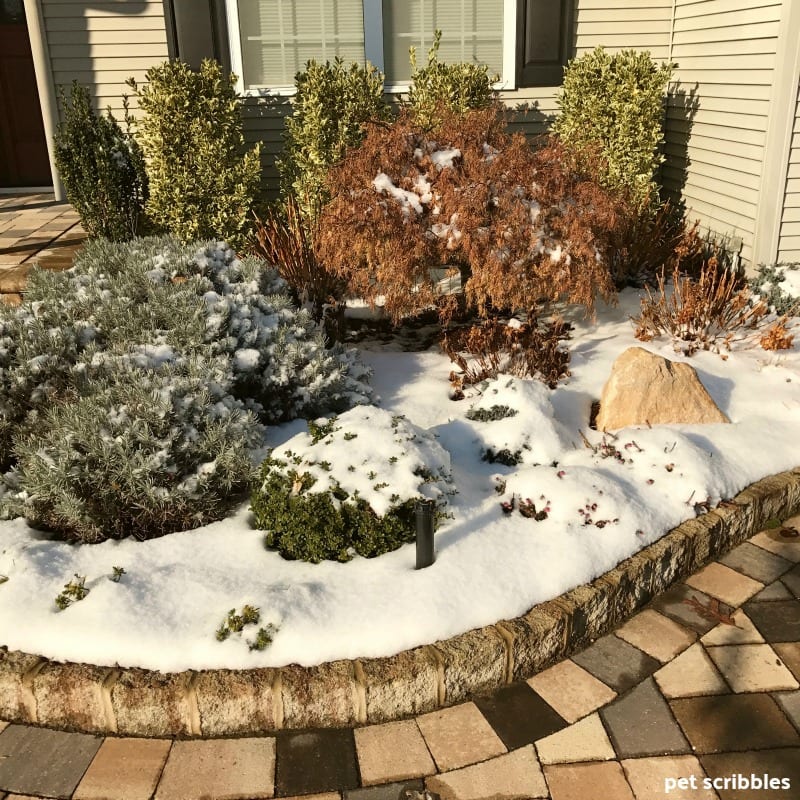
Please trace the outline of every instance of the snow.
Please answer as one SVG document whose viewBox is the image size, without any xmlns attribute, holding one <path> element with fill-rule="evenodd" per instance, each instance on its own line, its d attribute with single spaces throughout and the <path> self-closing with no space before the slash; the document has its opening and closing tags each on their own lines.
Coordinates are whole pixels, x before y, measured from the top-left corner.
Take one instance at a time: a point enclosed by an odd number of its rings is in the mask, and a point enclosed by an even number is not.
<svg viewBox="0 0 800 800">
<path fill-rule="evenodd" d="M 440 172 L 441 171 L 446 168 L 452 168 L 454 160 L 461 157 L 462 154 L 459 148 L 448 148 L 441 150 L 435 150 L 430 153 L 431 160 Z"/>
<path fill-rule="evenodd" d="M 793 297 L 800 298 L 800 269 L 784 269 L 783 276 L 783 280 L 777 284 L 779 289 L 780 289 L 785 293 Z"/>
<path fill-rule="evenodd" d="M 800 437 L 800 350 L 767 352 L 738 340 L 726 360 L 705 350 L 689 358 L 675 354 L 669 339 L 638 343 L 628 317 L 639 310 L 638 294 L 627 289 L 616 308 L 599 307 L 595 320 L 575 319 L 570 377 L 551 392 L 533 381 L 506 376 L 468 391 L 464 401 L 449 400 L 451 363 L 437 349 L 409 354 L 374 345 L 362 355 L 372 368 L 380 412 L 368 407 L 345 413 L 341 444 L 359 445 L 359 458 L 381 462 L 395 445 L 386 421 L 404 414 L 403 424 L 422 428 L 417 444 L 436 442 L 446 453 L 457 494 L 447 495 L 449 517 L 436 532 L 436 563 L 416 572 L 413 543 L 378 558 L 313 564 L 286 560 L 263 547 L 263 532 L 251 528 L 247 502 L 222 522 L 144 542 L 125 540 L 86 546 L 68 545 L 30 528 L 22 519 L 0 522 L 0 602 L 0 643 L 55 659 L 173 671 L 318 663 L 345 658 L 386 656 L 524 613 L 532 606 L 597 577 L 683 521 L 764 476 L 797 466 L 797 442 Z M 641 426 L 604 436 L 587 428 L 592 400 L 598 398 L 614 359 L 632 345 L 690 364 L 732 424 Z M 217 642 L 214 634 L 229 610 L 247 604 L 260 608 L 261 625 L 274 624 L 279 630 L 265 651 L 250 651 L 243 636 Z M 75 574 L 86 577 L 87 597 L 58 612 L 53 601 Z M 307 428 L 302 420 L 268 428 L 268 444 L 279 452 Z M 521 448 L 523 462 L 511 467 L 481 460 L 481 450 L 502 445 Z M 519 413 L 492 423 L 466 418 L 469 409 L 506 405 Z M 537 516 L 524 517 L 518 509 L 530 501 Z M 115 566 L 126 570 L 118 583 L 110 580 Z M 198 477 L 214 468 L 211 461 L 200 467 Z"/>
</svg>

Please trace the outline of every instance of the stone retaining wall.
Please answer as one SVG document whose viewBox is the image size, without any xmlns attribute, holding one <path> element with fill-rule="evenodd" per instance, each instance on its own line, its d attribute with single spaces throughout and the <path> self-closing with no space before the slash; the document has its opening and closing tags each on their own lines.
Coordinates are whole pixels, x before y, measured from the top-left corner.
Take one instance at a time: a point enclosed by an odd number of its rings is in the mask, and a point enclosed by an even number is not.
<svg viewBox="0 0 800 800">
<path fill-rule="evenodd" d="M 389 721 L 461 702 L 469 696 L 530 676 L 578 650 L 617 625 L 659 593 L 763 528 L 769 519 L 783 519 L 800 512 L 800 472 L 799 468 L 759 481 L 716 510 L 687 521 L 596 580 L 531 609 L 527 614 L 386 658 L 338 661 L 307 668 L 294 665 L 274 669 L 189 671 L 177 674 L 53 662 L 38 656 L 0 649 L 0 719 L 89 732 L 147 736 L 210 737 L 270 731 L 286 728 L 337 727 Z"/>
</svg>

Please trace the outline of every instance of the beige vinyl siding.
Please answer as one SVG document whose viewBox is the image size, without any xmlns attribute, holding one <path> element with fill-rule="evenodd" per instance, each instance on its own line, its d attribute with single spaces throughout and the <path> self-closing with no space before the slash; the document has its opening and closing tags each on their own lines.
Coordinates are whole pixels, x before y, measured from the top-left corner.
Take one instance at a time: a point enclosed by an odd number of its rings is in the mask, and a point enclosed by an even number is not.
<svg viewBox="0 0 800 800">
<path fill-rule="evenodd" d="M 671 99 L 667 110 L 666 161 L 662 173 L 665 188 L 676 196 L 682 192 L 690 219 L 699 219 L 702 227 L 720 237 L 739 237 L 742 241 L 742 258 L 746 263 L 751 261 L 768 120 L 770 92 L 775 68 L 782 0 L 676 0 L 671 56 L 678 65 L 675 75 L 682 95 Z M 696 108 L 692 112 L 686 93 L 694 90 Z"/>
<path fill-rule="evenodd" d="M 800 89 L 799 89 L 795 113 L 791 147 L 789 155 L 786 190 L 782 215 L 778 251 L 778 261 L 800 263 Z"/>
<path fill-rule="evenodd" d="M 41 0 L 43 17 L 54 83 L 57 91 L 62 86 L 67 94 L 73 79 L 90 88 L 96 105 L 100 110 L 110 106 L 117 116 L 121 115 L 123 94 L 132 94 L 124 82 L 131 76 L 142 82 L 147 68 L 168 59 L 164 6 L 162 2 L 142 2 L 138 1 L 77 3 L 60 0 Z M 131 98 L 131 108 L 136 108 L 135 98 Z"/>
</svg>

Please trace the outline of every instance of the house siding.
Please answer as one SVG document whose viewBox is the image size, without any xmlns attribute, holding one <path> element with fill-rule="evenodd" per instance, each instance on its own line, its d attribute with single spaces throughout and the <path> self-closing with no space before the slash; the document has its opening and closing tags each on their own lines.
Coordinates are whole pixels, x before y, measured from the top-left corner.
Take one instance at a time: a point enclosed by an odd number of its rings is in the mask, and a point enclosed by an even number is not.
<svg viewBox="0 0 800 800">
<path fill-rule="evenodd" d="M 690 219 L 699 219 L 702 228 L 717 235 L 742 238 L 742 261 L 751 262 L 769 113 L 771 87 L 775 70 L 782 3 L 778 0 L 676 0 L 670 57 L 678 64 L 675 74 L 680 92 L 669 99 L 666 125 L 666 161 L 662 174 L 665 189 L 676 197 L 682 195 Z M 697 106 L 692 108 L 692 91 Z"/>
<path fill-rule="evenodd" d="M 778 261 L 800 263 L 800 89 L 795 109 L 794 123 L 787 175 L 787 183 L 781 222 L 778 251 Z"/>
<path fill-rule="evenodd" d="M 96 107 L 102 110 L 109 106 L 117 116 L 122 110 L 121 96 L 132 92 L 124 83 L 130 76 L 141 82 L 148 67 L 168 59 L 168 51 L 164 7 L 162 2 L 103 2 L 79 3 L 62 0 L 41 0 L 43 23 L 48 45 L 53 81 L 57 92 L 62 87 L 67 94 L 73 80 L 91 88 Z M 131 105 L 135 110 L 136 100 L 131 97 Z"/>
</svg>

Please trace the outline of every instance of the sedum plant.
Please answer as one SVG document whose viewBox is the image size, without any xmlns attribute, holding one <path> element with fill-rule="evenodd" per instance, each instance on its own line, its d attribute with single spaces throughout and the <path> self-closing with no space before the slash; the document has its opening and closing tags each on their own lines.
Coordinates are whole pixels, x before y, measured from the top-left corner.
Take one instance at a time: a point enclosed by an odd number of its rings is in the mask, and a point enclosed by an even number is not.
<svg viewBox="0 0 800 800">
<path fill-rule="evenodd" d="M 55 162 L 69 201 L 78 213 L 82 226 L 90 237 L 103 237 L 116 241 L 128 240 L 143 232 L 145 225 L 143 209 L 148 197 L 148 185 L 141 148 L 131 135 L 127 98 L 123 98 L 125 131 L 109 111 L 104 115 L 98 115 L 93 108 L 88 90 L 73 81 L 69 100 L 61 90 L 60 97 L 64 117 L 55 136 Z"/>
<path fill-rule="evenodd" d="M 411 47 L 409 51 L 412 70 L 411 85 L 408 92 L 407 105 L 415 122 L 424 129 L 431 129 L 440 123 L 443 109 L 459 114 L 464 114 L 471 110 L 487 108 L 492 105 L 495 95 L 491 85 L 499 80 L 499 76 L 488 76 L 488 66 L 463 62 L 450 64 L 439 61 L 438 54 L 442 33 L 436 29 L 432 46 L 427 55 L 427 64 L 418 68 L 415 48 Z"/>
<path fill-rule="evenodd" d="M 342 159 L 348 149 L 359 144 L 363 140 L 362 125 L 369 120 L 388 120 L 391 112 L 383 96 L 383 75 L 375 67 L 356 64 L 346 65 L 338 58 L 322 65 L 311 59 L 295 79 L 296 93 L 292 100 L 292 113 L 286 120 L 284 156 L 277 162 L 283 194 L 295 198 L 304 220 L 314 220 L 327 199 L 325 179 L 328 168 Z"/>
<path fill-rule="evenodd" d="M 166 62 L 150 68 L 146 74 L 147 83 L 140 85 L 132 78 L 127 83 L 136 92 L 143 116 L 138 122 L 138 137 L 147 160 L 150 194 L 146 209 L 154 223 L 186 243 L 201 239 L 224 239 L 234 248 L 240 247 L 246 238 L 252 206 L 261 178 L 260 144 L 244 153 L 241 112 L 235 90 L 236 76 L 224 74 L 219 64 L 205 59 L 197 72 L 181 61 Z"/>
<path fill-rule="evenodd" d="M 658 187 L 654 179 L 655 172 L 664 157 L 658 152 L 663 142 L 664 94 L 674 68 L 672 64 L 655 64 L 649 52 L 628 50 L 611 55 L 601 47 L 570 62 L 565 71 L 563 87 L 557 99 L 560 112 L 551 129 L 568 147 L 583 151 L 587 147 L 600 149 L 594 154 L 602 159 L 601 182 L 609 189 L 631 193 L 637 206 L 644 207 L 657 198 Z"/>
</svg>

